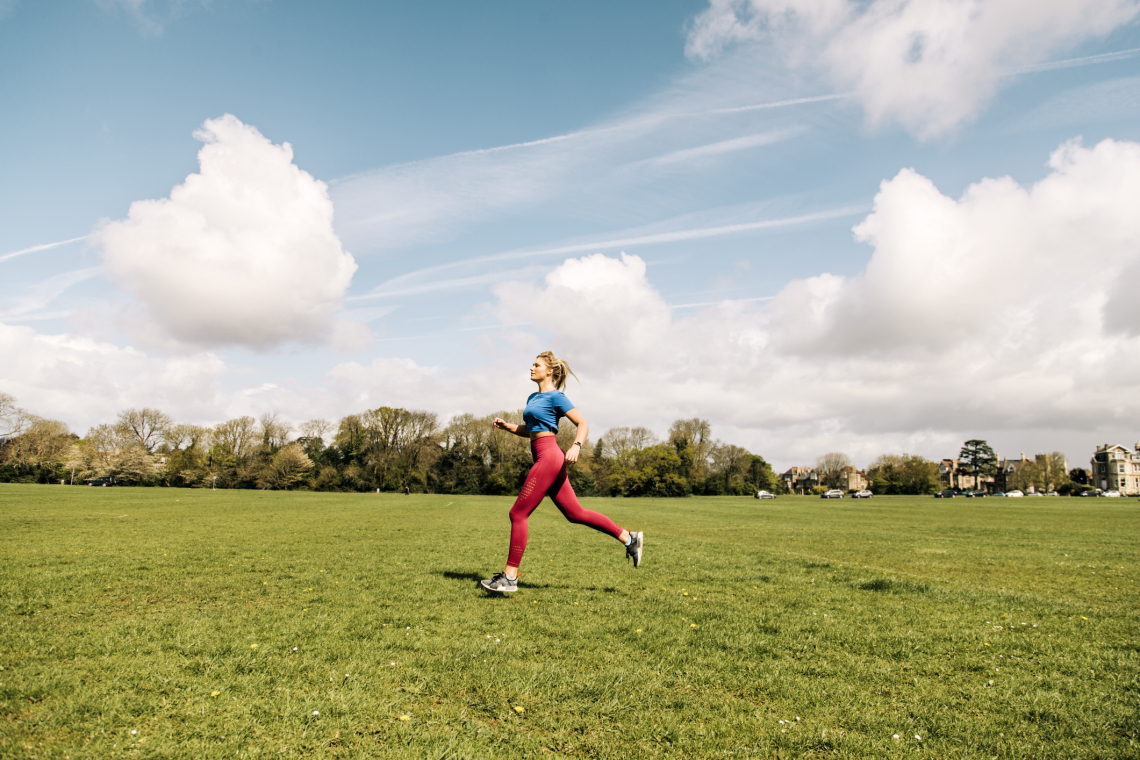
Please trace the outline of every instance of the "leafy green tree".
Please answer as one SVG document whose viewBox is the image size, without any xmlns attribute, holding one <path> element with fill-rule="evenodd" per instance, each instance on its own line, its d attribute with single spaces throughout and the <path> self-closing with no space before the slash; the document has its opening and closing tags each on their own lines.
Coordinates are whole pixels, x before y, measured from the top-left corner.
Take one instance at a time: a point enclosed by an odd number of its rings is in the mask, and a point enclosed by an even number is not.
<svg viewBox="0 0 1140 760">
<path fill-rule="evenodd" d="M 201 486 L 207 477 L 210 430 L 204 427 L 186 424 L 176 424 L 167 427 L 164 432 L 163 450 L 166 456 L 166 464 L 163 477 L 166 485 L 189 487 Z"/>
<path fill-rule="evenodd" d="M 965 442 L 960 450 L 959 459 L 963 470 L 974 477 L 975 488 L 981 488 L 983 479 L 994 476 L 997 470 L 997 456 L 991 447 L 984 440 L 972 439 Z"/>
<path fill-rule="evenodd" d="M 1038 454 L 1036 458 L 1041 477 L 1040 481 L 1037 485 L 1038 489 L 1048 492 L 1057 490 L 1069 480 L 1067 469 L 1067 458 L 1059 450 L 1046 454 Z"/>
<path fill-rule="evenodd" d="M 750 494 L 755 490 L 750 475 L 752 463 L 752 454 L 742 447 L 717 441 L 710 452 L 710 465 L 709 474 L 700 485 L 699 492 L 710 495 L 739 495 Z"/>
<path fill-rule="evenodd" d="M 782 484 L 780 480 L 770 465 L 762 456 L 752 454 L 749 469 L 749 479 L 753 491 L 765 490 L 775 494 Z"/>
<path fill-rule="evenodd" d="M 815 467 L 820 479 L 821 483 L 829 488 L 839 488 L 845 485 L 844 470 L 852 464 L 849 456 L 841 452 L 830 452 L 818 458 Z"/>
<path fill-rule="evenodd" d="M 711 450 L 715 443 L 711 435 L 711 426 L 707 420 L 692 418 L 693 419 L 675 421 L 670 428 L 668 441 L 682 457 L 682 462 L 685 469 L 683 476 L 692 483 L 698 482 L 706 478 Z"/>
<path fill-rule="evenodd" d="M 226 488 L 242 487 L 247 488 L 255 486 L 259 468 L 254 460 L 259 444 L 258 425 L 257 420 L 250 416 L 243 416 L 218 424 L 211 433 L 211 443 L 207 457 L 207 469 L 206 478 L 210 485 Z"/>
<path fill-rule="evenodd" d="M 313 466 L 312 462 L 301 447 L 294 443 L 283 446 L 273 456 L 269 465 L 263 469 L 258 481 L 258 487 L 267 490 L 286 490 L 297 485 L 302 482 Z"/>
<path fill-rule="evenodd" d="M 938 488 L 938 463 L 925 459 L 919 455 L 899 454 L 884 454 L 877 458 L 868 469 L 868 477 L 872 481 L 874 493 L 885 495 L 921 495 L 934 493 Z"/>
<path fill-rule="evenodd" d="M 619 466 L 615 468 L 615 478 L 619 492 L 625 496 L 688 496 L 691 490 L 689 482 L 681 475 L 688 464 L 677 450 L 672 446 L 661 444 L 642 449 L 635 454 L 633 466 L 629 468 Z"/>
<path fill-rule="evenodd" d="M 22 433 L 6 440 L 0 448 L 0 462 L 3 466 L 0 479 L 19 482 L 40 483 L 49 483 L 61 478 L 64 464 L 76 439 L 63 422 L 33 417 Z"/>
</svg>

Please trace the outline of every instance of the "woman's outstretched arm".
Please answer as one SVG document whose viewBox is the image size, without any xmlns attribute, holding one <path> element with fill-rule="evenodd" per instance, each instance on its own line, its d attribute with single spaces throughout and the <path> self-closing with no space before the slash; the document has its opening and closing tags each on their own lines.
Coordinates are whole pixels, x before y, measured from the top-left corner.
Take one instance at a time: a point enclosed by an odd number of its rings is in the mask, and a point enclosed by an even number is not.
<svg viewBox="0 0 1140 760">
<path fill-rule="evenodd" d="M 521 437 L 528 437 L 529 433 L 524 425 L 520 424 L 509 423 L 501 418 L 496 417 L 493 423 L 493 428 L 501 429 Z"/>
</svg>

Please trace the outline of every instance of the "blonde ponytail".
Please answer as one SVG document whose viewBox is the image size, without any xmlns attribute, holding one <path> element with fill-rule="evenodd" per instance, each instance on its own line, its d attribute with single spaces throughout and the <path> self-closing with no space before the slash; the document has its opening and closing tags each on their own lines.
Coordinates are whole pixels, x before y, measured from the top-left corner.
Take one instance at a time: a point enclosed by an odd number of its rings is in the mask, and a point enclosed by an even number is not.
<svg viewBox="0 0 1140 760">
<path fill-rule="evenodd" d="M 551 351 L 547 350 L 539 354 L 537 358 L 542 359 L 547 366 L 552 370 L 554 383 L 556 389 L 561 390 L 565 387 L 568 376 L 573 376 L 578 379 L 571 369 L 567 362 L 559 358 Z"/>
</svg>

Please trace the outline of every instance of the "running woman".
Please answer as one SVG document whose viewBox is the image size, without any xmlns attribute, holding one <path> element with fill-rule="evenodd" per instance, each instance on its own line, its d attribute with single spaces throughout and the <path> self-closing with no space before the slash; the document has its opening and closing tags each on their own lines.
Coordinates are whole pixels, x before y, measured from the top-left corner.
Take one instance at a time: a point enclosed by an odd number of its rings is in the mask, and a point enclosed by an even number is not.
<svg viewBox="0 0 1140 760">
<path fill-rule="evenodd" d="M 509 514 L 511 522 L 511 536 L 509 553 L 504 571 L 480 583 L 486 590 L 508 593 L 518 590 L 518 573 L 528 538 L 527 520 L 545 496 L 549 496 L 565 517 L 572 523 L 585 525 L 614 537 L 625 545 L 627 557 L 632 558 L 635 569 L 642 562 L 643 532 L 631 532 L 619 527 L 604 514 L 584 509 L 580 504 L 568 480 L 568 467 L 577 461 L 583 444 L 588 437 L 589 425 L 562 391 L 571 372 L 569 365 L 547 350 L 537 357 L 530 370 L 530 379 L 537 384 L 539 390 L 529 396 L 523 417 L 525 424 L 511 424 L 500 418 L 494 420 L 493 427 L 530 439 L 533 465 Z M 564 453 L 557 444 L 555 436 L 562 416 L 568 419 L 578 427 L 576 437 L 568 452 Z"/>
</svg>

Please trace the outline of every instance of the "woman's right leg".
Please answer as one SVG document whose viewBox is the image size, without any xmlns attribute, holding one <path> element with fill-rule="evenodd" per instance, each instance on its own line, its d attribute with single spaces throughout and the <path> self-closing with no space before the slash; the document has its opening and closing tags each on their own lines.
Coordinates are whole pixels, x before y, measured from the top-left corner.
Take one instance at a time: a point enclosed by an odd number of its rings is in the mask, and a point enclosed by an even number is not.
<svg viewBox="0 0 1140 760">
<path fill-rule="evenodd" d="M 536 459 L 516 500 L 510 511 L 511 529 L 511 537 L 506 569 L 508 573 L 516 575 L 526 548 L 528 537 L 528 518 L 541 502 L 559 473 L 560 467 L 553 457 L 536 454 Z"/>
</svg>

